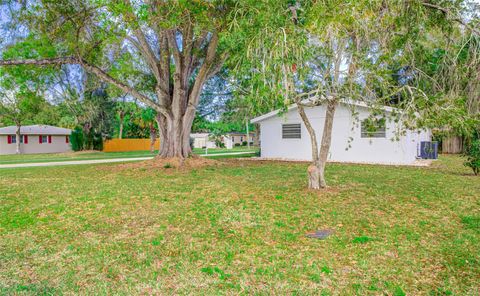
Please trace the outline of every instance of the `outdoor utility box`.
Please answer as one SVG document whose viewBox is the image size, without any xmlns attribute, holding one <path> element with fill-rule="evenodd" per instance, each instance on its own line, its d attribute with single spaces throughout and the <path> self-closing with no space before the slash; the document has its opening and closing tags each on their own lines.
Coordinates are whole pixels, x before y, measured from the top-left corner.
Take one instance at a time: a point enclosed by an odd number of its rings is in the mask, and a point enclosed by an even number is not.
<svg viewBox="0 0 480 296">
<path fill-rule="evenodd" d="M 423 159 L 437 159 L 438 157 L 438 142 L 434 141 L 435 142 L 429 141 L 422 141 L 420 147 L 420 157 Z"/>
</svg>

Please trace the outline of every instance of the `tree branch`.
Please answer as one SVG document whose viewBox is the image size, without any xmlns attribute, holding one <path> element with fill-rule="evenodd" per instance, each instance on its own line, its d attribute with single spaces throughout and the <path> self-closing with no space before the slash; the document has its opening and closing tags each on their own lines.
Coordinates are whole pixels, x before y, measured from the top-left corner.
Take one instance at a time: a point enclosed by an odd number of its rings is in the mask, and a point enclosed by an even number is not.
<svg viewBox="0 0 480 296">
<path fill-rule="evenodd" d="M 76 58 L 72 57 L 59 57 L 57 58 L 33 59 L 17 60 L 0 60 L 0 66 L 5 66 L 26 65 L 53 65 L 74 64 L 78 64 L 78 60 Z"/>
<path fill-rule="evenodd" d="M 427 2 L 422 2 L 422 5 L 429 8 L 435 9 L 444 13 L 446 16 L 448 18 L 453 15 L 451 11 L 449 9 Z M 471 26 L 459 17 L 455 15 L 451 19 L 459 23 L 475 34 L 480 35 L 480 31 L 477 29 Z"/>
<path fill-rule="evenodd" d="M 74 64 L 78 64 L 84 67 L 86 71 L 87 71 L 95 75 L 100 79 L 105 82 L 112 84 L 126 93 L 130 94 L 154 109 L 163 114 L 168 114 L 166 108 L 160 105 L 145 95 L 139 92 L 133 88 L 119 81 L 111 76 L 100 68 L 96 66 L 89 64 L 84 60 L 80 58 L 70 57 L 59 57 L 57 58 L 37 59 L 15 60 L 0 60 L 0 66 L 30 65 L 35 65 L 39 66 L 44 65 L 53 65 Z"/>
</svg>

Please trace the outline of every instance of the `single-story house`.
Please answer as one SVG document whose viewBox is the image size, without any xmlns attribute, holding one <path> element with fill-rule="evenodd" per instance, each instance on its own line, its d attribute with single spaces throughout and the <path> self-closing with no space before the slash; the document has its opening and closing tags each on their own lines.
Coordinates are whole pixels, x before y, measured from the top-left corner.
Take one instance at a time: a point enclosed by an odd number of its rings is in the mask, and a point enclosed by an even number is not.
<svg viewBox="0 0 480 296">
<path fill-rule="evenodd" d="M 58 153 L 71 151 L 71 149 L 69 137 L 71 133 L 70 129 L 63 128 L 45 125 L 32 125 L 28 126 L 21 126 L 20 131 L 20 137 L 18 140 L 16 136 L 17 126 L 11 126 L 0 128 L 0 154 L 16 154 L 16 145 L 17 141 L 20 141 L 20 152 L 25 154 L 44 153 Z"/>
<path fill-rule="evenodd" d="M 216 148 L 216 145 L 214 140 L 212 140 L 209 133 L 193 133 L 189 136 L 193 139 L 193 148 Z"/>
<path fill-rule="evenodd" d="M 254 145 L 252 146 L 258 145 L 258 141 L 255 132 L 251 132 L 249 133 L 249 137 L 247 137 L 247 133 L 237 132 L 229 132 L 231 133 L 227 133 L 225 141 L 229 141 L 232 143 L 230 143 L 232 147 L 235 146 L 243 145 L 244 142 L 247 142 L 247 138 L 250 142 L 250 145 Z M 228 146 L 226 142 L 225 144 Z"/>
<path fill-rule="evenodd" d="M 431 141 L 431 131 L 427 130 L 417 131 L 409 130 L 397 140 L 395 140 L 397 125 L 393 119 L 389 117 L 394 109 L 386 106 L 382 108 L 385 114 L 384 119 L 373 120 L 371 114 L 372 109 L 366 104 L 359 102 L 342 101 L 337 107 L 334 117 L 331 146 L 328 156 L 328 161 L 388 164 L 411 164 L 415 162 L 420 154 L 420 141 Z M 277 110 L 258 117 L 250 121 L 260 125 L 260 137 L 261 157 L 272 159 L 299 160 L 311 160 L 311 143 L 309 135 L 295 105 L 282 114 Z M 319 106 L 304 108 L 316 132 L 317 139 L 320 145 L 322 136 L 326 110 L 325 104 Z M 376 126 L 372 132 L 371 126 L 372 120 Z"/>
</svg>

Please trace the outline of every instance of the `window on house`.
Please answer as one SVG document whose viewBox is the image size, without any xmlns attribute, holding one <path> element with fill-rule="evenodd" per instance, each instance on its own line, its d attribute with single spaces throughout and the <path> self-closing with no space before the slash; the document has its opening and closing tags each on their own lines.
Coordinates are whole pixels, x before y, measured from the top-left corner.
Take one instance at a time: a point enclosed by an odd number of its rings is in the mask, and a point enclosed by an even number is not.
<svg viewBox="0 0 480 296">
<path fill-rule="evenodd" d="M 16 136 L 17 135 L 12 135 L 11 138 L 11 143 L 13 144 L 17 143 Z"/>
<path fill-rule="evenodd" d="M 48 136 L 46 135 L 41 135 L 43 136 L 39 136 L 39 139 L 40 143 L 48 143 Z"/>
<path fill-rule="evenodd" d="M 301 124 L 282 124 L 282 138 L 285 139 L 300 139 L 301 137 Z"/>
<path fill-rule="evenodd" d="M 361 138 L 385 138 L 386 136 L 386 128 L 385 119 L 383 118 L 375 119 L 377 118 L 367 118 L 361 122 Z"/>
</svg>

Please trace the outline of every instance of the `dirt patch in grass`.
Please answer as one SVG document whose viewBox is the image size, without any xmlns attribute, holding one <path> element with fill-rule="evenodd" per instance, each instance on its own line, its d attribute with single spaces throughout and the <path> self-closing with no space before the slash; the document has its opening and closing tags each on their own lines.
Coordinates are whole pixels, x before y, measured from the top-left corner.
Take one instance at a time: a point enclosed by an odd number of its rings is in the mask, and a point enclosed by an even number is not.
<svg viewBox="0 0 480 296">
<path fill-rule="evenodd" d="M 117 169 L 137 169 L 146 170 L 152 169 L 159 170 L 157 169 L 168 170 L 189 170 L 193 169 L 206 167 L 211 166 L 218 166 L 224 163 L 219 161 L 204 158 L 196 156 L 193 156 L 185 159 L 179 158 L 163 158 L 155 157 L 154 159 L 140 162 L 122 164 L 114 167 Z"/>
</svg>

